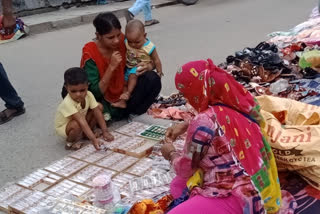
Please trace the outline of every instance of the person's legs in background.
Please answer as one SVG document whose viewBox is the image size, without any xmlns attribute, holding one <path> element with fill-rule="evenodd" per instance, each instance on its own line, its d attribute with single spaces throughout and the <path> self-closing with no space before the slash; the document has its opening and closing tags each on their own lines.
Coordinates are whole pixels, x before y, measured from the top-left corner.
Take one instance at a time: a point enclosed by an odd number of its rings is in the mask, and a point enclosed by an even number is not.
<svg viewBox="0 0 320 214">
<path fill-rule="evenodd" d="M 152 19 L 151 4 L 150 0 L 145 0 L 145 3 L 143 9 L 145 22 L 145 26 L 148 26 L 160 23 L 158 20 L 154 19 Z"/>
<path fill-rule="evenodd" d="M 6 109 L 1 112 L 0 113 L 0 125 L 9 121 L 14 117 L 18 116 L 24 113 L 25 113 L 24 103 L 18 95 L 16 91 L 11 84 L 5 71 L 1 63 L 0 64 L 0 95 L 1 99 L 5 102 Z"/>
<path fill-rule="evenodd" d="M 152 19 L 151 7 L 151 3 L 150 0 L 136 0 L 132 7 L 130 9 L 129 7 L 128 13 L 129 13 L 127 17 L 126 16 L 127 22 L 131 20 L 143 10 L 145 19 L 145 25 L 148 26 L 156 24 L 160 23 L 159 22 L 158 20 Z"/>
<path fill-rule="evenodd" d="M 133 19 L 133 17 L 139 14 L 142 10 L 145 4 L 145 0 L 136 0 L 132 7 L 128 9 L 129 14 L 131 15 L 131 19 Z"/>
</svg>

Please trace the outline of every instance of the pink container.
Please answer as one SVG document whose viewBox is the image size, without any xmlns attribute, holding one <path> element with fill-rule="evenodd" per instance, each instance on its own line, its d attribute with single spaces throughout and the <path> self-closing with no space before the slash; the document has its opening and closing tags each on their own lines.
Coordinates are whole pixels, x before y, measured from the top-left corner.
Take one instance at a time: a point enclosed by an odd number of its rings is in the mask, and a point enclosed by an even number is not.
<svg viewBox="0 0 320 214">
<path fill-rule="evenodd" d="M 103 205 L 105 205 L 111 203 L 113 200 L 113 194 L 112 189 L 111 180 L 110 176 L 106 175 L 100 175 L 93 179 L 94 194 L 95 196 L 95 201 Z"/>
</svg>

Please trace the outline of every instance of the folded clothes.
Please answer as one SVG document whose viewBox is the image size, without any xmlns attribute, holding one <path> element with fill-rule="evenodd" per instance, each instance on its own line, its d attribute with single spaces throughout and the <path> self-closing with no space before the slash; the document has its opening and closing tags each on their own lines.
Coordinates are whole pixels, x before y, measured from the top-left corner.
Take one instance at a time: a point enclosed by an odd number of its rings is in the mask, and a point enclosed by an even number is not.
<svg viewBox="0 0 320 214">
<path fill-rule="evenodd" d="M 147 113 L 155 118 L 160 118 L 164 119 L 177 120 L 190 121 L 194 116 L 194 114 L 189 111 L 185 106 L 185 105 L 178 107 L 163 107 L 162 104 L 153 104 L 149 109 Z"/>
</svg>

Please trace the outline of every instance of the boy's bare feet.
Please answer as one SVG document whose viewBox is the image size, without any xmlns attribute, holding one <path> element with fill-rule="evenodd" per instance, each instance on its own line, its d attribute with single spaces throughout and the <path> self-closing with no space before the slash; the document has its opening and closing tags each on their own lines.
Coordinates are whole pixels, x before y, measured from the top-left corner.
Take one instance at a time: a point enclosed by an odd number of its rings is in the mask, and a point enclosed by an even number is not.
<svg viewBox="0 0 320 214">
<path fill-rule="evenodd" d="M 94 133 L 96 137 L 97 138 L 101 137 L 102 133 L 103 132 L 99 129 L 95 129 L 94 132 Z"/>
<path fill-rule="evenodd" d="M 121 100 L 117 102 L 110 104 L 114 107 L 121 108 L 126 108 L 127 106 L 126 101 L 125 100 Z"/>
<path fill-rule="evenodd" d="M 110 132 L 106 131 L 108 132 L 104 132 L 103 135 L 103 139 L 109 142 L 113 141 L 114 139 L 114 137 Z"/>
<path fill-rule="evenodd" d="M 82 142 L 78 141 L 80 142 L 73 142 L 75 143 L 67 142 L 66 146 L 65 144 L 65 149 L 68 150 L 75 150 L 73 151 L 81 149 L 85 144 L 86 143 Z"/>
</svg>

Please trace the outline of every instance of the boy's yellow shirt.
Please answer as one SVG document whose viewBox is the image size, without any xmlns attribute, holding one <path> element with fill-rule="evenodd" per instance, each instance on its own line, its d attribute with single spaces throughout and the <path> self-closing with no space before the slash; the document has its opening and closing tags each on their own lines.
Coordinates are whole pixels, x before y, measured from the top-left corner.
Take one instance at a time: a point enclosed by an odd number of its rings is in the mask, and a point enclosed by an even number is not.
<svg viewBox="0 0 320 214">
<path fill-rule="evenodd" d="M 59 133 L 58 129 L 65 128 L 68 123 L 70 122 L 71 118 L 71 116 L 78 112 L 85 116 L 86 116 L 89 109 L 93 109 L 97 107 L 99 105 L 98 104 L 93 94 L 89 91 L 88 91 L 87 95 L 85 98 L 85 107 L 83 108 L 81 107 L 81 103 L 76 102 L 71 98 L 69 94 L 68 94 L 60 104 L 57 111 L 55 119 L 55 128 L 57 132 L 58 135 L 62 135 L 62 137 L 65 137 L 65 133 L 62 132 L 66 130 L 62 130 L 61 129 L 62 133 Z"/>
</svg>

